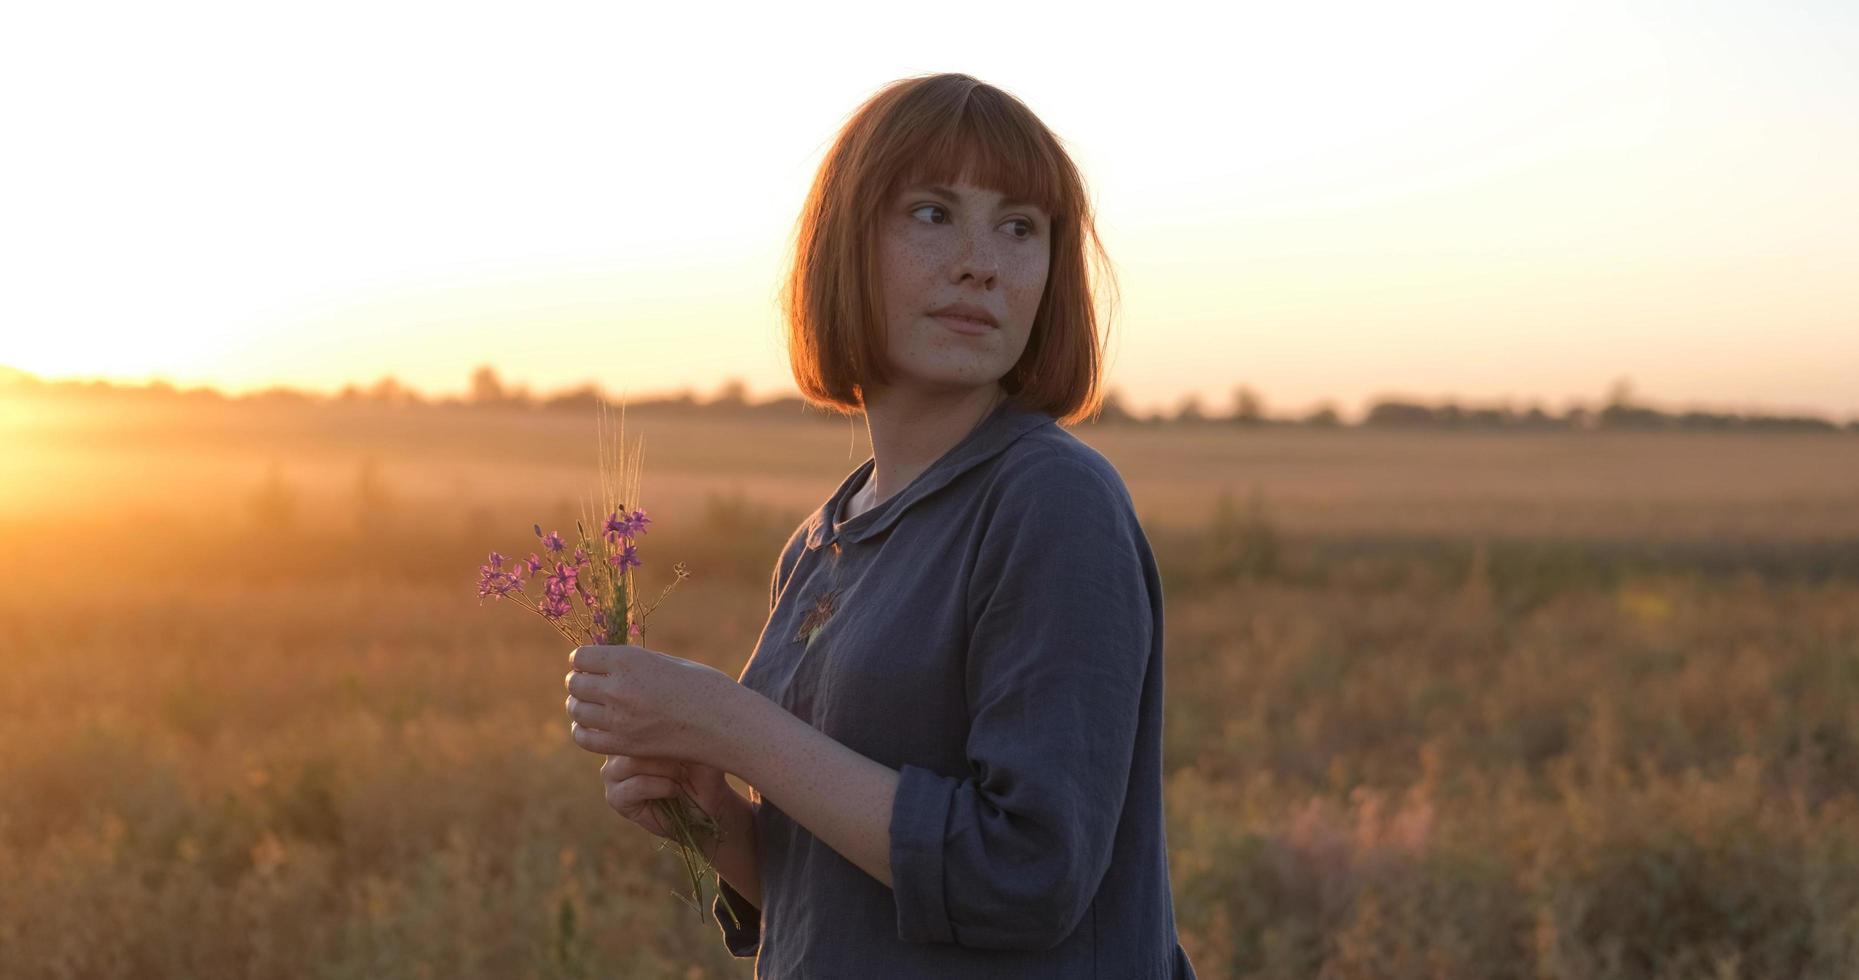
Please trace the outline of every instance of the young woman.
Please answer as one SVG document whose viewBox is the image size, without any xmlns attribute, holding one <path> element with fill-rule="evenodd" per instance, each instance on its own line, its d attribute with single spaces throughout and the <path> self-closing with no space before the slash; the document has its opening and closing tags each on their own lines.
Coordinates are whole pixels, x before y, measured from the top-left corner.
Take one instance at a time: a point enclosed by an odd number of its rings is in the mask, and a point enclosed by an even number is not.
<svg viewBox="0 0 1859 980">
<path fill-rule="evenodd" d="M 908 78 L 883 88 L 850 118 L 823 162 L 802 214 L 786 301 L 793 375 L 811 403 L 865 416 L 874 451 L 789 538 L 772 574 L 769 620 L 739 680 L 690 661 L 635 646 L 586 646 L 573 652 L 567 703 L 576 744 L 611 757 L 601 766 L 610 805 L 651 832 L 667 837 L 647 802 L 686 791 L 726 829 L 712 859 L 724 881 L 712 910 L 734 955 L 757 957 L 756 976 L 788 978 L 1193 978 L 1176 935 L 1162 817 L 1163 598 L 1155 561 L 1119 472 L 1064 428 L 1100 407 L 1102 359 L 1086 263 L 1088 243 L 1102 257 L 1081 177 L 1054 135 L 1016 98 L 961 73 Z M 745 800 L 723 778 L 728 771 L 755 789 Z"/>
</svg>

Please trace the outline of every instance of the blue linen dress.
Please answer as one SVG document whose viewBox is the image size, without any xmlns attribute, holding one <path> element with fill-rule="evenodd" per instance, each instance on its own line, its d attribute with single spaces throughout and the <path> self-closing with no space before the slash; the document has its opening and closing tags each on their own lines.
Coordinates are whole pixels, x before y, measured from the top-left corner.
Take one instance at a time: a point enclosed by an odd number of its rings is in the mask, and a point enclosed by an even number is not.
<svg viewBox="0 0 1859 980">
<path fill-rule="evenodd" d="M 1039 411 L 1008 400 L 900 492 L 847 521 L 844 507 L 874 469 L 869 458 L 789 537 L 772 575 L 769 618 L 739 681 L 844 745 L 901 773 L 890 829 L 891 888 L 851 863 L 764 798 L 754 803 L 764 905 L 759 910 L 724 882 L 711 910 L 733 955 L 756 958 L 757 978 L 1064 978 L 1068 980 L 1192 980 L 1195 972 L 1177 940 L 1163 822 L 1163 600 L 1157 566 L 1121 476 L 1105 458 Z M 732 927 L 723 902 L 735 909 L 743 927 Z"/>
</svg>

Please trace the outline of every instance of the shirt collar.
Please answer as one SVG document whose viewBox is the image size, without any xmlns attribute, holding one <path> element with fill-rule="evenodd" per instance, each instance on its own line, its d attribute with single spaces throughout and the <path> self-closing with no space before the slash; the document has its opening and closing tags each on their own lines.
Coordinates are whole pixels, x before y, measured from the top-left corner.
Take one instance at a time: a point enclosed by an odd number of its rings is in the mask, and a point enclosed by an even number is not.
<svg viewBox="0 0 1859 980">
<path fill-rule="evenodd" d="M 1043 425 L 1056 423 L 1054 417 L 1045 411 L 1022 407 L 1014 398 L 1007 399 L 954 446 L 904 488 L 874 508 L 834 527 L 833 517 L 875 466 L 875 457 L 866 460 L 844 479 L 828 501 L 808 518 L 806 546 L 811 551 L 840 539 L 853 544 L 885 530 L 918 501 L 936 492 L 967 471 L 999 454 L 1023 435 Z"/>
</svg>

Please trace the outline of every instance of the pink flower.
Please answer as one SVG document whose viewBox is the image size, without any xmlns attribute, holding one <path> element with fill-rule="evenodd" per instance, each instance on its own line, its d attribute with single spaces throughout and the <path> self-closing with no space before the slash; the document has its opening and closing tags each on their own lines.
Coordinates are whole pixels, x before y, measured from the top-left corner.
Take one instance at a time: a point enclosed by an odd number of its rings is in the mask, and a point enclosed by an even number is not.
<svg viewBox="0 0 1859 980">
<path fill-rule="evenodd" d="M 486 597 L 502 598 L 517 585 L 516 577 L 510 573 L 492 569 L 488 566 L 483 566 L 478 584 L 478 595 L 481 600 Z"/>
<path fill-rule="evenodd" d="M 569 591 L 576 589 L 578 584 L 577 569 L 564 563 L 557 562 L 555 570 L 545 582 L 545 591 L 549 597 L 559 597 L 566 602 Z"/>
<path fill-rule="evenodd" d="M 565 598 L 545 597 L 538 602 L 538 609 L 545 618 L 552 619 L 559 619 L 567 615 L 572 609 L 571 603 Z"/>
<path fill-rule="evenodd" d="M 478 593 L 480 600 L 486 597 L 502 598 L 517 585 L 518 579 L 512 572 L 502 570 L 502 565 L 506 558 L 499 553 L 494 551 L 489 554 L 487 563 L 479 567 L 480 575 L 478 582 Z"/>
<path fill-rule="evenodd" d="M 548 550 L 558 553 L 564 549 L 565 543 L 559 534 L 554 531 L 550 531 L 543 539 L 544 547 Z"/>
</svg>

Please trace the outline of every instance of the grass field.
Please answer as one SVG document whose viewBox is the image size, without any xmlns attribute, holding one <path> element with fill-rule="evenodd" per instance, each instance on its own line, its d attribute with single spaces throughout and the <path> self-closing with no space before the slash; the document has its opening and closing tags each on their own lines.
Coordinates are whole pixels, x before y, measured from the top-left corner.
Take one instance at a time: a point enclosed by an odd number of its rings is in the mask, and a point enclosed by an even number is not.
<svg viewBox="0 0 1859 980">
<path fill-rule="evenodd" d="M 1848 435 L 1459 434 L 1085 427 L 1073 431 L 1117 463 L 1133 492 L 1166 578 L 1168 833 L 1181 940 L 1204 978 L 1859 977 L 1859 437 Z M 530 523 L 570 524 L 595 477 L 593 418 L 421 409 L 7 404 L 0 414 L 0 976 L 45 977 L 748 977 L 707 918 L 679 902 L 681 864 L 601 800 L 597 758 L 572 745 L 562 705 L 566 648 L 539 620 L 475 599 L 475 568 L 489 549 L 530 551 Z M 695 573 L 654 617 L 648 645 L 737 673 L 761 629 L 774 554 L 793 526 L 869 453 L 861 427 L 816 416 L 742 422 L 632 414 L 627 433 L 646 442 L 644 580 L 655 593 L 674 559 Z"/>
</svg>

